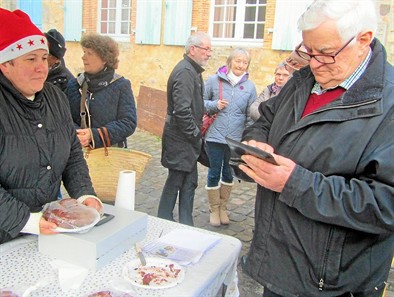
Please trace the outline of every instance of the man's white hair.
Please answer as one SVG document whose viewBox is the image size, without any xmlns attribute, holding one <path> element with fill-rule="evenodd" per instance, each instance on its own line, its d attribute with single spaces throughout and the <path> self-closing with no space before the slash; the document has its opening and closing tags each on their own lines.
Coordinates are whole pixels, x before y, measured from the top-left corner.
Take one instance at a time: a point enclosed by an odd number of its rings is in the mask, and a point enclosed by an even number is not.
<svg viewBox="0 0 394 297">
<path fill-rule="evenodd" d="M 202 45 L 204 41 L 211 41 L 211 38 L 207 33 L 203 32 L 197 32 L 197 33 L 190 35 L 187 41 L 185 46 L 185 50 L 186 54 L 189 54 L 191 45 L 192 46 L 198 46 Z"/>
<path fill-rule="evenodd" d="M 315 0 L 301 16 L 298 21 L 298 29 L 301 31 L 306 31 L 315 29 L 326 21 L 331 20 L 335 21 L 338 33 L 342 40 L 344 42 L 352 37 L 365 30 L 371 30 L 375 34 L 377 27 L 378 19 L 376 5 L 373 0 Z"/>
</svg>

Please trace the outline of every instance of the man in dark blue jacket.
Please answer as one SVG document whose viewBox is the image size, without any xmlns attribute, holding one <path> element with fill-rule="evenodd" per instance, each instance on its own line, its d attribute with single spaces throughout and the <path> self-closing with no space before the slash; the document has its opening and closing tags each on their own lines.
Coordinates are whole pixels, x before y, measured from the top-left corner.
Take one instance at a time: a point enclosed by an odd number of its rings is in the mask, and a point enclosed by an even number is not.
<svg viewBox="0 0 394 297">
<path fill-rule="evenodd" d="M 298 55 L 309 62 L 308 66 L 295 73 L 275 99 L 266 101 L 260 109 L 262 115 L 256 123 L 244 131 L 243 140 L 249 144 L 273 153 L 278 165 L 273 165 L 260 159 L 246 155 L 242 157 L 248 166 L 239 167 L 258 183 L 255 211 L 255 232 L 245 265 L 246 271 L 264 287 L 264 296 L 308 297 L 317 296 L 324 297 L 344 296 L 365 297 L 380 297 L 384 289 L 394 250 L 394 68 L 387 61 L 384 46 L 374 37 L 377 27 L 377 17 L 374 1 L 316 0 L 299 19 L 298 26 L 302 33 L 304 50 L 297 49 Z"/>
<path fill-rule="evenodd" d="M 167 85 L 167 115 L 162 138 L 162 156 L 161 161 L 163 166 L 169 169 L 169 173 L 161 197 L 158 212 L 158 216 L 165 219 L 173 220 L 173 210 L 179 193 L 179 221 L 184 224 L 193 225 L 193 220 L 192 216 L 194 196 L 198 181 L 197 160 L 200 154 L 202 141 L 200 132 L 204 110 L 203 93 L 203 82 L 201 73 L 205 70 L 201 67 L 206 65 L 212 53 L 210 37 L 204 33 L 198 33 L 189 37 L 186 44 L 184 59 L 177 64 L 170 75 Z"/>
<path fill-rule="evenodd" d="M 47 38 L 49 51 L 48 60 L 49 71 L 48 74 L 47 81 L 52 83 L 58 87 L 64 92 L 70 79 L 74 78 L 74 76 L 65 65 L 64 56 L 66 51 L 66 47 L 65 40 L 62 34 L 55 29 L 51 29 L 44 34 Z"/>
</svg>

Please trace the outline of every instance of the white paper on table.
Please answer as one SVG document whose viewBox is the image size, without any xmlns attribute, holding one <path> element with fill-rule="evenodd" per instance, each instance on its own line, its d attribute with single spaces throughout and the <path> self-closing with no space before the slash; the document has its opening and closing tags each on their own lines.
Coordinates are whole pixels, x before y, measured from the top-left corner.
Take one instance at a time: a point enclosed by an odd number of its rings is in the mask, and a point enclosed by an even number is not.
<svg viewBox="0 0 394 297">
<path fill-rule="evenodd" d="M 145 252 L 159 256 L 177 261 L 182 265 L 196 264 L 204 254 L 208 250 L 218 243 L 221 238 L 219 236 L 189 229 L 174 229 L 166 235 L 147 245 L 143 248 Z"/>
<path fill-rule="evenodd" d="M 136 172 L 131 170 L 123 170 L 125 171 L 120 171 L 119 176 L 116 195 L 115 202 L 115 206 L 118 207 L 130 210 L 134 210 L 135 206 L 135 182 Z"/>
<path fill-rule="evenodd" d="M 88 274 L 89 270 L 83 267 L 72 264 L 68 262 L 57 259 L 49 263 L 53 268 L 58 270 L 59 283 L 62 290 L 65 291 L 77 289 L 81 286 Z"/>
</svg>

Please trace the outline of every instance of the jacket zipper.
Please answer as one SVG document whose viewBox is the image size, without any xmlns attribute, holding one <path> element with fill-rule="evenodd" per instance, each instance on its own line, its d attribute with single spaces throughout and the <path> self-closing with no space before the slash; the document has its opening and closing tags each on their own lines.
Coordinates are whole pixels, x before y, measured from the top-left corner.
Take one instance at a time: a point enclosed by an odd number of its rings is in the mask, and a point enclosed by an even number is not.
<svg viewBox="0 0 394 297">
<path fill-rule="evenodd" d="M 227 122 L 227 136 L 230 133 L 228 128 L 232 125 L 230 125 L 231 119 L 231 117 L 228 117 Z M 234 97 L 234 86 L 233 86 L 230 84 L 232 86 L 231 93 L 231 99 L 230 99 L 232 103 L 234 100 L 233 101 Z M 231 110 L 227 112 L 229 113 L 230 115 L 232 111 L 233 110 Z M 227 103 L 230 105 L 230 102 Z M 230 100 L 228 99 L 227 99 L 228 101 Z M 221 98 L 224 99 L 226 98 Z"/>
<path fill-rule="evenodd" d="M 322 277 L 319 281 L 319 285 L 318 288 L 319 286 L 319 291 L 322 291 L 324 286 L 324 280 Z"/>
<path fill-rule="evenodd" d="M 346 109 L 351 108 L 358 107 L 371 104 L 376 102 L 379 100 L 373 100 L 371 101 L 370 101 L 358 104 L 343 106 L 335 106 L 327 108 L 324 108 L 317 111 L 313 112 L 308 115 L 307 116 L 330 110 L 339 109 Z"/>
<path fill-rule="evenodd" d="M 331 227 L 328 236 L 328 238 L 326 246 L 325 251 L 323 258 L 322 266 L 319 280 L 318 285 L 318 287 L 319 291 L 323 291 L 325 282 L 324 278 L 327 264 L 326 266 L 327 261 L 328 253 L 329 248 L 332 237 L 333 230 Z"/>
</svg>

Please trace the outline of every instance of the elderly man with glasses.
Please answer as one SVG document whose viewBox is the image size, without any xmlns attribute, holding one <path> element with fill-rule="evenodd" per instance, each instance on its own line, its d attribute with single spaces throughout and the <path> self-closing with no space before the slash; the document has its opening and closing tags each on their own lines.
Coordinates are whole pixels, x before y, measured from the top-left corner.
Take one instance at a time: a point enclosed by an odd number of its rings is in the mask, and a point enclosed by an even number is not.
<svg viewBox="0 0 394 297">
<path fill-rule="evenodd" d="M 212 55 L 211 42 L 211 37 L 202 31 L 188 37 L 185 47 L 185 53 L 183 58 L 174 68 L 170 75 L 167 85 L 167 114 L 162 139 L 162 151 L 161 162 L 164 167 L 168 168 L 168 176 L 161 195 L 158 210 L 158 217 L 169 220 L 174 221 L 173 211 L 179 196 L 179 223 L 193 225 L 193 209 L 195 190 L 198 184 L 197 161 L 202 150 L 202 140 L 201 131 L 204 108 L 203 94 L 204 90 L 204 84 L 201 74 Z"/>
<path fill-rule="evenodd" d="M 255 228 L 253 242 L 243 265 L 247 273 L 264 286 L 264 297 L 273 296 L 325 296 L 380 297 L 384 289 L 394 250 L 394 67 L 387 62 L 385 49 L 374 36 L 377 28 L 377 15 L 374 1 L 315 0 L 299 19 L 298 27 L 302 32 L 304 49 L 297 49 L 296 53 L 310 64 L 295 72 L 276 98 L 261 105 L 261 116 L 255 124 L 245 130 L 243 137 L 245 143 L 270 152 L 275 158 L 277 166 L 247 154 L 241 158 L 248 164 L 238 166 L 258 183 L 255 211 Z"/>
</svg>

